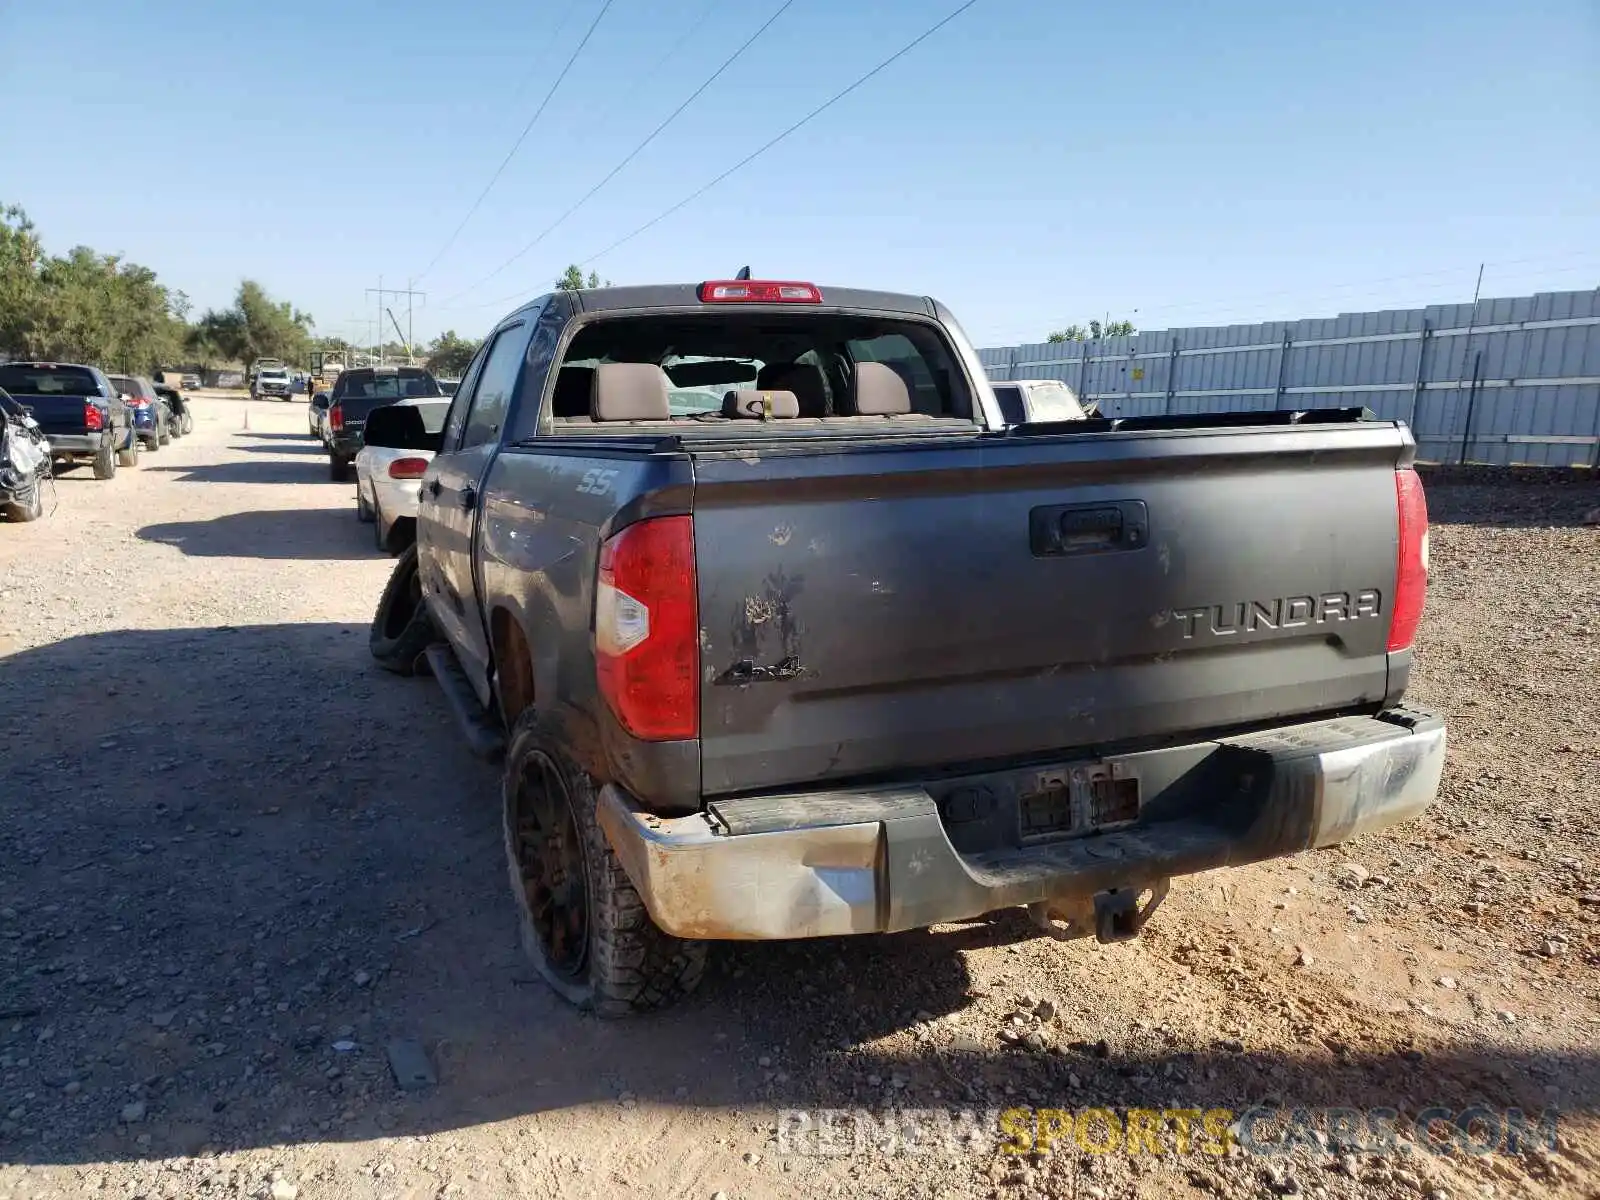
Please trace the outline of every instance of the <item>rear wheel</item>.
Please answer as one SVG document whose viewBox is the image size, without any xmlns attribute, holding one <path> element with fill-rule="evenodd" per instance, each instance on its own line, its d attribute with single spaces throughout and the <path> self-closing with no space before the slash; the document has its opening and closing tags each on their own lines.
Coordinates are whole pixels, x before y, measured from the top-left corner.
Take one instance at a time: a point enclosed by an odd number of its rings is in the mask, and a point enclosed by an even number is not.
<svg viewBox="0 0 1600 1200">
<path fill-rule="evenodd" d="M 375 545 L 379 551 L 388 552 L 389 548 L 387 533 L 379 504 L 375 495 L 373 507 L 373 518 Z"/>
<path fill-rule="evenodd" d="M 159 425 L 157 441 L 159 446 L 164 446 L 170 443 L 172 435 L 169 423 L 164 422 Z"/>
<path fill-rule="evenodd" d="M 186 435 L 191 434 L 194 428 L 194 424 L 192 414 L 186 411 L 182 414 L 180 422 L 182 434 Z"/>
<path fill-rule="evenodd" d="M 436 638 L 436 632 L 423 600 L 416 550 L 412 548 L 400 557 L 381 597 L 369 630 L 369 648 L 375 660 L 386 670 L 406 676 L 415 674 L 418 661 L 426 649 Z"/>
<path fill-rule="evenodd" d="M 371 523 L 374 519 L 374 509 L 367 501 L 362 491 L 358 479 L 356 500 L 357 508 L 356 513 L 358 520 L 364 523 Z"/>
<path fill-rule="evenodd" d="M 122 460 L 122 454 L 115 449 L 109 437 L 103 439 L 93 459 L 93 474 L 97 480 L 108 480 L 114 477 L 118 466 Z"/>
<path fill-rule="evenodd" d="M 551 989 L 574 1006 L 611 1018 L 668 1007 L 693 991 L 705 970 L 707 943 L 669 936 L 655 925 L 596 821 L 597 791 L 594 780 L 569 760 L 560 748 L 559 732 L 545 715 L 529 707 L 518 720 L 506 756 L 502 786 L 507 864 L 525 952 Z"/>
<path fill-rule="evenodd" d="M 335 482 L 346 482 L 349 477 L 350 460 L 336 455 L 331 455 L 329 461 L 329 469 L 330 479 Z"/>
<path fill-rule="evenodd" d="M 118 466 L 131 467 L 138 465 L 141 446 L 139 438 L 130 432 L 129 442 L 126 448 L 117 451 L 116 459 Z"/>
</svg>

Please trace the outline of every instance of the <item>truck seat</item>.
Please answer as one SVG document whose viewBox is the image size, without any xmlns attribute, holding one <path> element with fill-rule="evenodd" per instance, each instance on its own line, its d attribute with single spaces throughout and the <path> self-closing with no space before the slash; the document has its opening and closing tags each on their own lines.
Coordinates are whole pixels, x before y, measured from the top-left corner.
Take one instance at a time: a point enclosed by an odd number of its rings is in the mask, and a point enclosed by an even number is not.
<svg viewBox="0 0 1600 1200">
<path fill-rule="evenodd" d="M 670 400 L 670 380 L 662 368 L 653 363 L 608 363 L 595 368 L 589 412 L 596 421 L 666 421 L 671 419 Z"/>
<path fill-rule="evenodd" d="M 890 417 L 908 415 L 913 411 L 910 390 L 904 378 L 890 366 L 879 362 L 865 361 L 856 364 L 850 399 L 852 415 Z"/>
<path fill-rule="evenodd" d="M 564 366 L 559 369 L 552 398 L 551 417 L 565 419 L 589 417 L 595 370 L 591 367 L 573 366 Z"/>
<path fill-rule="evenodd" d="M 800 405 L 793 391 L 741 389 L 730 391 L 725 396 L 721 416 L 732 419 L 763 419 L 769 416 L 774 419 L 794 419 L 800 417 Z"/>
<path fill-rule="evenodd" d="M 799 362 L 767 363 L 759 370 L 755 388 L 760 391 L 785 391 L 794 394 L 799 408 L 798 416 L 820 418 L 828 415 L 827 391 L 824 374 L 820 368 L 812 364 Z"/>
</svg>

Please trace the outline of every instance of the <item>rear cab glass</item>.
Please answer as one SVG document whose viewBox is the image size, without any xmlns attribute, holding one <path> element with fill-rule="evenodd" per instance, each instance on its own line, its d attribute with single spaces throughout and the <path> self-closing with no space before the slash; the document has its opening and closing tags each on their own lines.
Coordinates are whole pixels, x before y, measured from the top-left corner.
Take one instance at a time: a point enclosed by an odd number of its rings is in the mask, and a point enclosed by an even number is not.
<svg viewBox="0 0 1600 1200">
<path fill-rule="evenodd" d="M 553 428 L 589 421 L 589 383 L 596 368 L 613 363 L 654 363 L 667 377 L 671 421 L 700 424 L 721 422 L 728 393 L 748 389 L 794 391 L 801 419 L 853 418 L 853 379 L 856 367 L 865 361 L 890 367 L 906 384 L 913 415 L 971 422 L 976 410 L 955 350 L 937 324 L 912 318 L 825 312 L 719 311 L 706 313 L 689 311 L 668 314 L 602 316 L 585 322 L 571 340 L 557 375 L 551 412 Z"/>
<path fill-rule="evenodd" d="M 334 385 L 333 396 L 335 400 L 380 400 L 389 401 L 413 398 L 437 397 L 443 395 L 431 373 L 421 368 L 399 368 L 394 370 L 377 372 L 368 370 L 342 372 Z"/>
<path fill-rule="evenodd" d="M 450 405 L 447 401 L 434 402 L 410 403 L 405 406 L 415 408 L 421 417 L 424 429 L 429 435 L 442 433 Z"/>
<path fill-rule="evenodd" d="M 0 388 L 14 395 L 63 396 L 87 397 L 101 395 L 101 389 L 93 373 L 87 368 L 72 366 L 10 363 L 0 365 Z"/>
</svg>

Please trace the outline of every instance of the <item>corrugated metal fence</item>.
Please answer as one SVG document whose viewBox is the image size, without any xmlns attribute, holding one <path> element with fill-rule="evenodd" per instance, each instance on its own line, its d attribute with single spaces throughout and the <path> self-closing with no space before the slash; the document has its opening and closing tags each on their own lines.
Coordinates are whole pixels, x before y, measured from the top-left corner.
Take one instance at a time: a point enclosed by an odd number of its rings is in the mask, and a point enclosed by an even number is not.
<svg viewBox="0 0 1600 1200">
<path fill-rule="evenodd" d="M 1385 419 L 1404 419 L 1414 431 L 1422 458 L 1443 462 L 1519 463 L 1551 466 L 1600 465 L 1600 291 L 1550 293 L 1420 309 L 1344 314 L 1335 318 L 1159 331 L 1087 342 L 1040 343 L 979 351 L 991 380 L 1047 378 L 1063 380 L 1111 416 L 1323 407 L 1366 406 Z"/>
</svg>

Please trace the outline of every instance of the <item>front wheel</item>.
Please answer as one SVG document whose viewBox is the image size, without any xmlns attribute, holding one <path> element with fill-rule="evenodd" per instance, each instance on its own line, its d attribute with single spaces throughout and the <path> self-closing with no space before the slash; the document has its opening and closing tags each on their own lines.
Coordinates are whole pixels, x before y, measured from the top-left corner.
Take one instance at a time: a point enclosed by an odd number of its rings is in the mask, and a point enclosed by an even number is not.
<svg viewBox="0 0 1600 1200">
<path fill-rule="evenodd" d="M 436 638 L 436 632 L 423 600 L 416 550 L 414 546 L 400 557 L 380 599 L 369 630 L 369 648 L 374 658 L 384 669 L 403 676 L 413 675 L 424 652 Z"/>
<path fill-rule="evenodd" d="M 530 707 L 518 720 L 506 754 L 502 786 L 504 839 L 511 886 L 518 913 L 523 946 L 538 973 L 556 993 L 571 1004 L 607 1018 L 667 1008 L 691 993 L 704 973 L 708 944 L 674 937 L 656 927 L 632 883 L 615 856 L 596 819 L 597 791 L 594 780 L 572 762 L 560 747 L 559 731 L 547 716 Z"/>
<path fill-rule="evenodd" d="M 16 499 L 5 507 L 5 515 L 13 522 L 24 523 L 37 520 L 43 514 L 41 477 L 36 474 L 28 487 L 15 492 Z"/>
<path fill-rule="evenodd" d="M 110 437 L 104 437 L 93 459 L 93 475 L 98 480 L 108 480 L 114 477 L 121 458 L 121 453 L 116 451 Z"/>
</svg>

